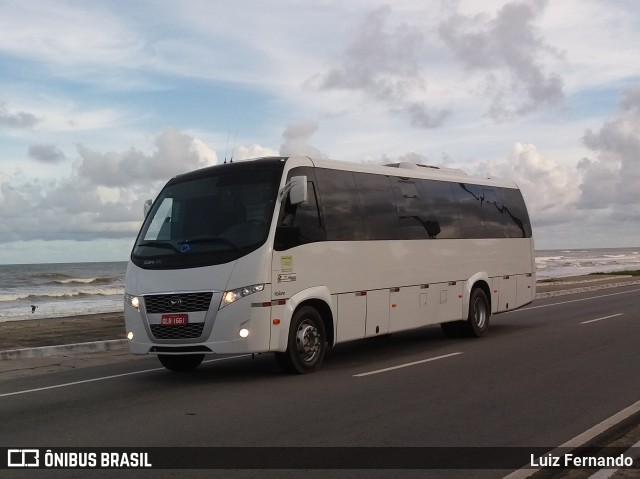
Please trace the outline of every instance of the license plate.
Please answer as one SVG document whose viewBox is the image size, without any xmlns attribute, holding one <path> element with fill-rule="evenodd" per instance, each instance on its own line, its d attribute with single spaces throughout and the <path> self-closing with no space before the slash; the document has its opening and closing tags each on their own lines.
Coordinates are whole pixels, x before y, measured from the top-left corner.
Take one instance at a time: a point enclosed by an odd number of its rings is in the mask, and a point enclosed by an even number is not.
<svg viewBox="0 0 640 479">
<path fill-rule="evenodd" d="M 188 324 L 188 314 L 163 314 L 161 318 L 161 325 L 166 326 L 182 326 Z"/>
</svg>

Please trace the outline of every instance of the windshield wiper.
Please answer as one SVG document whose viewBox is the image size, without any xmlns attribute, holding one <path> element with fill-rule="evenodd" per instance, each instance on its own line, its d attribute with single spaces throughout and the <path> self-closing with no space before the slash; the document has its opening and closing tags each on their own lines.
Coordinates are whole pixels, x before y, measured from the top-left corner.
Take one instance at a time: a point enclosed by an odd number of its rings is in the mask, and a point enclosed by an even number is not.
<svg viewBox="0 0 640 479">
<path fill-rule="evenodd" d="M 243 254 L 243 249 L 231 241 L 223 237 L 202 237 L 204 238 L 199 238 L 189 239 L 179 243 L 182 245 L 187 244 L 191 245 L 198 244 L 222 244 L 228 246 L 238 252 Z"/>
<path fill-rule="evenodd" d="M 191 246 L 197 244 L 221 244 L 227 246 L 235 251 L 239 253 L 244 253 L 243 249 L 231 241 L 223 237 L 204 237 L 200 238 L 190 239 L 178 242 L 178 247 L 172 243 L 167 241 L 149 241 L 138 244 L 137 247 L 154 247 L 158 248 L 169 249 L 177 253 L 187 253 L 191 251 Z"/>
<path fill-rule="evenodd" d="M 166 249 L 170 249 L 177 253 L 181 252 L 172 243 L 163 241 L 148 241 L 146 242 L 140 243 L 136 246 L 141 247 L 153 247 Z"/>
</svg>

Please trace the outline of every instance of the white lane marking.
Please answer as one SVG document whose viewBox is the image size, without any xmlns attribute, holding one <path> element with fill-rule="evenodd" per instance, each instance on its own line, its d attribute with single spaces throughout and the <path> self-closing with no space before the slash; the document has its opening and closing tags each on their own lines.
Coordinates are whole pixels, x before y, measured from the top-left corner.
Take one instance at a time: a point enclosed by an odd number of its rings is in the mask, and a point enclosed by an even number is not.
<svg viewBox="0 0 640 479">
<path fill-rule="evenodd" d="M 100 381 L 119 378 L 129 376 L 143 374 L 156 371 L 165 370 L 164 366 L 159 368 L 155 368 L 108 376 L 95 378 L 50 386 L 0 394 L 0 398 L 17 395 L 25 394 L 42 391 L 66 387 Z M 235 356 L 204 361 L 202 363 L 207 363 L 227 360 L 250 356 L 250 354 L 243 355 Z"/>
<path fill-rule="evenodd" d="M 630 417 L 634 414 L 640 412 L 640 401 L 638 401 L 601 422 L 584 432 L 566 442 L 549 453 L 554 456 L 561 456 L 567 453 L 567 449 L 574 449 L 581 446 Z M 526 466 L 503 477 L 503 479 L 523 479 L 528 478 L 541 469 L 539 468 L 526 467 Z"/>
<path fill-rule="evenodd" d="M 377 370 L 358 374 L 357 374 L 352 377 L 361 377 L 390 371 L 398 369 L 412 366 L 424 363 L 446 358 L 456 356 L 464 353 L 462 352 L 457 352 L 449 354 L 435 357 L 413 362 Z"/>
<path fill-rule="evenodd" d="M 591 323 L 608 319 L 620 316 L 621 316 L 625 313 L 617 313 L 619 314 L 615 314 L 599 318 L 585 321 L 584 321 L 579 324 L 587 324 Z"/>
<path fill-rule="evenodd" d="M 534 309 L 543 308 L 566 304 L 585 301 L 607 297 L 638 292 L 640 292 L 640 288 L 632 290 L 601 295 L 584 298 L 565 301 L 550 304 L 526 307 L 511 311 L 506 312 L 501 314 L 517 313 Z"/>
<path fill-rule="evenodd" d="M 587 479 L 610 479 L 619 469 L 601 469 Z M 622 454 L 626 457 L 630 457 L 637 460 L 640 456 L 640 440 Z"/>
</svg>

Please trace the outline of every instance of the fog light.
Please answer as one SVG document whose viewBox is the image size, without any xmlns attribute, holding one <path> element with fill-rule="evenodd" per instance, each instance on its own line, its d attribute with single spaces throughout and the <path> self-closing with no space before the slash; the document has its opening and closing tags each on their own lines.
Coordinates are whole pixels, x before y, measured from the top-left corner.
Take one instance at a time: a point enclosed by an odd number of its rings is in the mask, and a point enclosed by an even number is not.
<svg viewBox="0 0 640 479">
<path fill-rule="evenodd" d="M 249 333 L 249 330 L 245 328 L 244 328 L 239 331 L 239 335 L 241 338 L 245 338 L 248 337 Z"/>
<path fill-rule="evenodd" d="M 133 340 L 134 336 L 134 333 L 131 331 L 130 330 L 127 334 L 128 341 L 129 340 Z"/>
</svg>

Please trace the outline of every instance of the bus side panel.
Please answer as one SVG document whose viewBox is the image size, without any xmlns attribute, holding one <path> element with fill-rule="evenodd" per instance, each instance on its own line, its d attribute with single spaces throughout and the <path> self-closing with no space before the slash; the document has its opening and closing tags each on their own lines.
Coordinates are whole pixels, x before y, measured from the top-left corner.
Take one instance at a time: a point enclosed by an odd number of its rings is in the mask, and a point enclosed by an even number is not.
<svg viewBox="0 0 640 479">
<path fill-rule="evenodd" d="M 288 316 L 287 306 L 286 303 L 282 304 L 275 303 L 270 309 L 271 313 L 271 326 L 269 351 L 277 351 L 286 349 L 288 334 L 288 327 L 290 323 Z M 284 344 L 284 349 L 281 349 L 280 343 Z"/>
<path fill-rule="evenodd" d="M 517 275 L 517 307 L 522 306 L 529 303 L 533 301 L 535 297 L 535 274 L 528 274 L 524 275 Z"/>
<path fill-rule="evenodd" d="M 462 308 L 462 294 L 464 283 L 460 281 L 453 281 L 445 283 L 439 283 L 431 285 L 430 289 L 433 289 L 434 295 L 433 309 L 434 317 L 433 323 L 440 323 L 458 320 L 462 319 L 463 315 Z"/>
<path fill-rule="evenodd" d="M 518 276 L 514 275 L 505 275 L 497 278 L 498 286 L 498 308 L 497 312 L 505 311 L 516 307 L 517 288 Z"/>
<path fill-rule="evenodd" d="M 440 324 L 442 314 L 440 311 L 440 284 L 423 285 L 419 293 L 419 297 L 418 297 L 421 321 L 423 325 Z"/>
<path fill-rule="evenodd" d="M 464 282 L 479 272 L 485 272 L 487 278 L 509 275 L 523 275 L 531 272 L 531 259 L 530 242 L 525 239 L 479 239 L 481 240 L 365 241 L 350 242 L 344 241 L 311 243 L 280 252 L 274 252 L 272 267 L 273 299 L 286 299 L 305 289 L 321 285 L 327 287 L 332 294 L 419 286 L 440 284 L 440 288 L 458 290 L 459 283 L 454 289 L 447 286 L 449 281 Z"/>
<path fill-rule="evenodd" d="M 337 333 L 337 342 L 365 338 L 367 304 L 367 296 L 359 293 L 347 293 L 337 295 L 338 310 Z"/>
<path fill-rule="evenodd" d="M 420 288 L 416 286 L 397 288 L 390 293 L 390 311 L 389 332 L 401 331 L 419 327 L 425 325 L 425 321 L 420 316 L 419 303 L 420 305 Z"/>
<path fill-rule="evenodd" d="M 368 337 L 385 334 L 389 333 L 390 307 L 390 294 L 389 289 L 368 291 L 366 298 L 367 305 L 366 310 L 366 328 L 365 335 Z"/>
<path fill-rule="evenodd" d="M 472 277 L 483 278 L 492 289 L 492 309 L 498 308 L 494 294 L 500 297 L 500 278 L 507 275 L 518 284 L 517 276 L 525 277 L 531 272 L 532 258 L 530 239 L 500 239 L 454 240 L 334 241 L 312 243 L 274 252 L 272 266 L 273 301 L 287 300 L 311 288 L 324 287 L 331 296 L 336 328 L 336 342 L 376 335 L 376 326 L 383 333 L 466 318 L 462 291 Z M 524 282 L 513 300 L 509 299 L 509 309 L 513 309 L 530 300 L 532 287 Z M 534 274 L 527 279 L 532 283 L 536 280 Z M 367 295 L 355 296 L 363 291 Z"/>
</svg>

